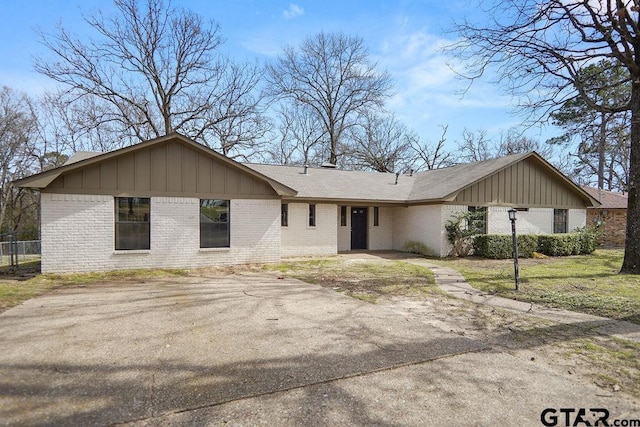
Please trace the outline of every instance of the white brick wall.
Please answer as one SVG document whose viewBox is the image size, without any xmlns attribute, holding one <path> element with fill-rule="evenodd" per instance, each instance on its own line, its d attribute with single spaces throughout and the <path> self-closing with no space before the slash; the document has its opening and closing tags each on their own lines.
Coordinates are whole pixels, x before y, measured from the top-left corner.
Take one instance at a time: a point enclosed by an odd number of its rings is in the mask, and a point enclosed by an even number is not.
<svg viewBox="0 0 640 427">
<path fill-rule="evenodd" d="M 282 242 L 281 243 L 281 254 L 283 257 L 288 256 L 301 256 L 334 255 L 337 253 L 337 236 L 336 229 L 339 223 L 337 220 L 336 210 L 339 208 L 334 204 L 316 204 L 316 226 L 311 228 L 308 224 L 309 214 L 309 203 L 288 203 L 289 207 L 288 218 L 288 226 L 281 229 Z"/>
<path fill-rule="evenodd" d="M 517 211 L 516 229 L 518 234 L 553 234 L 553 208 L 530 208 L 529 211 Z M 511 234 L 511 224 L 508 218 L 508 211 L 511 207 L 490 207 L 488 210 L 488 228 L 487 232 L 490 234 Z M 568 214 L 568 231 L 571 232 L 577 228 L 584 227 L 586 223 L 586 209 L 569 209 Z"/>
<path fill-rule="evenodd" d="M 387 250 L 392 249 L 393 241 L 393 208 L 383 207 L 379 207 L 379 226 L 374 226 L 374 207 L 369 207 L 369 221 L 368 250 Z"/>
<path fill-rule="evenodd" d="M 578 228 L 582 228 L 586 226 L 587 217 L 587 213 L 586 209 L 569 209 L 568 214 L 568 231 L 571 232 L 575 231 Z"/>
<path fill-rule="evenodd" d="M 393 233 L 392 238 L 394 250 L 404 250 L 407 241 L 417 241 L 423 243 L 437 255 L 442 256 L 446 256 L 450 249 L 443 226 L 453 213 L 462 210 L 466 210 L 466 206 L 448 205 L 427 205 L 423 206 L 411 206 L 407 207 L 393 208 Z"/>
<path fill-rule="evenodd" d="M 553 231 L 553 208 L 530 208 L 529 211 L 517 211 L 516 229 L 518 234 L 551 234 Z M 510 207 L 491 207 L 488 209 L 487 228 L 488 234 L 511 234 L 511 224 L 507 214 Z"/>
<path fill-rule="evenodd" d="M 151 249 L 147 251 L 114 251 L 114 198 L 110 196 L 78 195 L 65 195 L 42 193 L 42 271 L 46 273 L 53 272 L 94 271 L 142 268 L 189 268 L 257 262 L 277 262 L 280 258 L 280 200 L 232 200 L 230 208 L 231 234 L 230 248 L 199 249 L 199 200 L 194 198 L 151 197 Z"/>
</svg>

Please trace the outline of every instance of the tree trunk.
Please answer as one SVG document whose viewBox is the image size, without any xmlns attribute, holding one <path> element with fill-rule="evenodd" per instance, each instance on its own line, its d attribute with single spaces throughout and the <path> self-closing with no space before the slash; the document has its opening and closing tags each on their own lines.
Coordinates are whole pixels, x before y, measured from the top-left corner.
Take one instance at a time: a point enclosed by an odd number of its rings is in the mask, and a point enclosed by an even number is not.
<svg viewBox="0 0 640 427">
<path fill-rule="evenodd" d="M 640 274 L 640 201 L 638 197 L 638 184 L 640 181 L 640 76 L 633 76 L 632 82 L 631 105 L 630 165 L 629 170 L 628 197 L 627 219 L 626 232 L 625 251 L 623 263 L 620 273 L 627 274 Z M 640 49 L 636 52 L 640 56 Z"/>
<path fill-rule="evenodd" d="M 598 189 L 604 189 L 604 179 L 605 161 L 606 139 L 607 117 L 607 113 L 601 111 L 600 136 L 598 146 Z"/>
</svg>

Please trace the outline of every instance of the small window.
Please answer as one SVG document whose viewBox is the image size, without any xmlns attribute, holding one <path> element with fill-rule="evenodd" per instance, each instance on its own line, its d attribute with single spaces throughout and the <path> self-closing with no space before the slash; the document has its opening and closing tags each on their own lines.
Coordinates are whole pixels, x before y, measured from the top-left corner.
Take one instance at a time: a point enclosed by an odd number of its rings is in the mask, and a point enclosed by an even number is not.
<svg viewBox="0 0 640 427">
<path fill-rule="evenodd" d="M 115 197 L 115 250 L 141 250 L 150 249 L 150 198 L 126 197 Z"/>
<path fill-rule="evenodd" d="M 378 207 L 374 207 L 373 213 L 374 217 L 373 222 L 374 220 L 374 226 L 379 226 L 379 209 Z"/>
<path fill-rule="evenodd" d="M 347 226 L 347 206 L 340 206 L 340 225 L 343 226 Z"/>
<path fill-rule="evenodd" d="M 315 227 L 316 225 L 316 205 L 314 204 L 309 204 L 309 226 L 311 227 Z"/>
<path fill-rule="evenodd" d="M 487 207 L 468 206 L 468 211 L 470 214 L 467 224 L 468 230 L 473 230 L 474 234 L 487 234 Z"/>
<path fill-rule="evenodd" d="M 567 227 L 568 211 L 565 209 L 554 209 L 553 226 L 553 233 L 567 233 Z"/>
<path fill-rule="evenodd" d="M 281 206 L 281 226 L 285 227 L 288 226 L 288 204 L 284 203 Z"/>
<path fill-rule="evenodd" d="M 205 199 L 200 199 L 200 248 L 205 248 L 230 247 L 230 200 Z"/>
</svg>

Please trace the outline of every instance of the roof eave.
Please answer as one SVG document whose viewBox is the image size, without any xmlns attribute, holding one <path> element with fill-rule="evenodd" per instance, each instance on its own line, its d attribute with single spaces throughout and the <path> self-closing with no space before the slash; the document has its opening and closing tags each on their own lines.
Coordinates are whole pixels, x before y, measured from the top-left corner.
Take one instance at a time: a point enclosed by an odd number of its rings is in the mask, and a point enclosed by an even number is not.
<svg viewBox="0 0 640 427">
<path fill-rule="evenodd" d="M 134 151 L 174 139 L 178 139 L 197 150 L 205 153 L 225 163 L 242 170 L 246 173 L 269 184 L 276 193 L 281 197 L 288 196 L 295 196 L 298 191 L 242 164 L 226 157 L 208 147 L 204 146 L 185 136 L 177 133 L 173 133 L 168 135 L 143 142 L 82 160 L 20 179 L 13 182 L 13 184 L 19 187 L 41 189 L 45 188 L 58 177 L 62 174 L 73 170 L 89 166 L 106 160 L 124 155 Z"/>
</svg>

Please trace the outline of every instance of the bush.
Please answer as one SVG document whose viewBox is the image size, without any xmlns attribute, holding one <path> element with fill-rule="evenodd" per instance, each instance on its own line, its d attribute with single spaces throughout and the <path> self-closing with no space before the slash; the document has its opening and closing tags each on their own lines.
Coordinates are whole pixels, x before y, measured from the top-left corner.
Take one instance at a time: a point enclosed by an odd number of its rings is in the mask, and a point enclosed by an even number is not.
<svg viewBox="0 0 640 427">
<path fill-rule="evenodd" d="M 506 259 L 512 257 L 512 240 L 511 236 L 505 235 L 479 235 L 474 237 L 473 244 L 474 254 L 480 257 L 495 259 Z"/>
<path fill-rule="evenodd" d="M 564 234 L 542 235 L 538 236 L 538 252 L 551 256 L 563 256 L 576 255 L 581 253 L 581 242 L 579 233 L 571 233 L 569 234 Z"/>
<path fill-rule="evenodd" d="M 518 235 L 517 238 L 518 244 L 518 248 L 519 256 L 525 258 L 529 258 L 533 257 L 533 253 L 537 251 L 538 247 L 538 236 L 534 235 Z"/>
<path fill-rule="evenodd" d="M 474 238 L 473 245 L 475 255 L 486 258 L 499 259 L 507 259 L 513 257 L 513 244 L 511 235 L 479 235 Z M 517 235 L 518 247 L 518 256 L 524 258 L 529 258 L 533 256 L 533 252 L 537 249 L 537 236 L 533 235 Z"/>
<path fill-rule="evenodd" d="M 579 234 L 580 246 L 580 254 L 590 254 L 594 252 L 598 245 L 598 239 L 600 232 L 594 228 L 585 227 L 585 228 L 575 230 Z"/>
<path fill-rule="evenodd" d="M 447 239 L 452 246 L 451 252 L 453 256 L 464 257 L 468 256 L 473 251 L 473 240 L 481 231 L 477 224 L 483 223 L 485 211 L 461 211 L 451 215 L 450 219 L 445 224 L 445 228 Z"/>
</svg>

